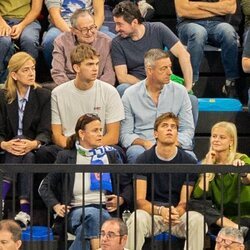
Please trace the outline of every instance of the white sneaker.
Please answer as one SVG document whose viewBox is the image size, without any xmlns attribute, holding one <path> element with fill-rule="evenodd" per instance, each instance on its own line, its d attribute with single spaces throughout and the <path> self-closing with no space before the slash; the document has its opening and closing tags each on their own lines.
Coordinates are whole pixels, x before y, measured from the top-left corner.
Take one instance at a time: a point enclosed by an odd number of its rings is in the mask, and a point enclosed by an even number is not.
<svg viewBox="0 0 250 250">
<path fill-rule="evenodd" d="M 14 220 L 20 225 L 22 229 L 26 229 L 30 222 L 30 215 L 22 211 L 21 211 L 15 216 Z"/>
</svg>

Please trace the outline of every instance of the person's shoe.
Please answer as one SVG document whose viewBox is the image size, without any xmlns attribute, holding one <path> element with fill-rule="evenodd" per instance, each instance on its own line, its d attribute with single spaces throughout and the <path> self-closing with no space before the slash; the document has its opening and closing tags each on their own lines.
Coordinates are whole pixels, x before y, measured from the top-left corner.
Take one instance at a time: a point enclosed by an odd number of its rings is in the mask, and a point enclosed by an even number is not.
<svg viewBox="0 0 250 250">
<path fill-rule="evenodd" d="M 249 228 L 245 226 L 241 226 L 239 230 L 240 230 L 244 238 L 245 238 L 249 230 Z"/>
<path fill-rule="evenodd" d="M 20 226 L 24 231 L 30 223 L 30 215 L 22 211 L 20 211 L 15 217 L 14 219 Z"/>
<path fill-rule="evenodd" d="M 149 20 L 153 17 L 155 11 L 153 7 L 153 6 L 146 2 L 146 0 L 141 0 L 137 2 L 137 4 L 143 18 L 148 21 Z"/>
<path fill-rule="evenodd" d="M 226 97 L 233 98 L 238 98 L 235 82 L 235 80 L 226 80 L 225 84 L 222 89 L 222 93 L 225 94 Z"/>
</svg>

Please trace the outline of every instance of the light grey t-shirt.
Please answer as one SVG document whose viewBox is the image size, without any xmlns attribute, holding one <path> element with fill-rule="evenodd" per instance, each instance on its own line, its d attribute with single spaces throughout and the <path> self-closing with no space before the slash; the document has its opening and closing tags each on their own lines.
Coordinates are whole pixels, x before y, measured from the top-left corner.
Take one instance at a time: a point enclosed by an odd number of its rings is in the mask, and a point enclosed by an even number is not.
<svg viewBox="0 0 250 250">
<path fill-rule="evenodd" d="M 117 91 L 114 87 L 107 83 L 99 80 L 95 80 L 94 85 L 89 89 L 84 91 L 76 88 L 74 84 L 74 80 L 61 84 L 52 91 L 51 99 L 52 117 L 52 124 L 62 124 L 62 131 L 64 136 L 70 136 L 75 133 L 75 126 L 77 121 L 79 117 L 87 113 L 91 113 L 96 114 L 100 117 L 104 133 L 105 135 L 105 124 L 108 124 L 120 121 L 124 119 L 124 110 L 122 102 L 119 95 Z"/>
</svg>

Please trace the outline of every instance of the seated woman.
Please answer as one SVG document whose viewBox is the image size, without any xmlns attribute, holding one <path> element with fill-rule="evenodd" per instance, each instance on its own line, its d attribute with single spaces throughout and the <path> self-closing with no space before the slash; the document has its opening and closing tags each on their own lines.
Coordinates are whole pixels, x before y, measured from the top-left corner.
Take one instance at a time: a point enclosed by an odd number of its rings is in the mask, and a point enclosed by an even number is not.
<svg viewBox="0 0 250 250">
<path fill-rule="evenodd" d="M 109 213 L 116 210 L 118 206 L 127 205 L 132 201 L 131 196 L 132 192 L 131 179 L 124 175 L 120 174 L 119 187 L 117 185 L 115 176 L 107 173 L 79 173 L 58 173 L 54 174 L 48 174 L 41 184 L 39 189 L 39 193 L 44 201 L 48 208 L 52 208 L 58 216 L 63 217 L 68 213 L 67 218 L 68 231 L 77 236 L 69 249 L 74 250 L 83 249 L 82 240 L 84 236 L 86 242 L 85 249 L 97 249 L 99 246 L 99 231 L 101 223 L 110 217 Z M 92 114 L 85 114 L 78 119 L 75 129 L 75 134 L 71 136 L 67 142 L 67 148 L 70 150 L 64 150 L 58 153 L 56 163 L 61 164 L 89 164 L 100 165 L 113 163 L 121 164 L 121 160 L 117 151 L 113 147 L 102 146 L 102 128 L 100 118 Z M 120 190 L 119 196 L 110 193 L 118 193 L 117 189 Z"/>
<path fill-rule="evenodd" d="M 244 185 L 246 184 L 250 184 L 250 174 L 241 174 L 241 180 L 242 184 L 240 188 L 240 193 L 238 193 L 238 181 L 239 175 L 232 173 L 222 174 L 206 173 L 205 177 L 201 175 L 194 189 L 193 196 L 195 198 L 202 199 L 205 191 L 206 193 L 206 197 L 211 198 L 212 203 L 211 202 L 210 207 L 205 207 L 209 214 L 206 214 L 207 223 L 210 225 L 214 223 L 220 226 L 238 228 L 238 224 L 236 223 L 238 216 L 238 200 L 240 203 L 240 214 L 241 218 L 240 225 L 245 226 L 240 229 L 246 234 L 250 225 L 250 185 Z M 202 163 L 203 164 L 209 164 L 224 165 L 230 165 L 241 166 L 246 164 L 250 164 L 250 159 L 247 155 L 241 154 L 236 152 L 237 148 L 237 132 L 236 127 L 233 123 L 227 122 L 219 122 L 212 127 L 210 142 L 210 149 Z M 227 217 L 221 218 L 220 212 L 221 208 L 222 196 L 223 195 L 223 215 Z M 204 208 L 204 205 L 200 203 L 200 209 Z M 223 194 L 221 191 L 223 185 Z M 212 205 L 212 204 L 215 205 L 215 210 Z"/>
<path fill-rule="evenodd" d="M 55 158 L 47 145 L 51 142 L 51 112 L 50 91 L 42 88 L 35 82 L 35 59 L 25 52 L 20 52 L 13 55 L 10 60 L 8 66 L 8 76 L 4 88 L 0 90 L 0 149 L 3 153 L 3 157 L 2 161 L 5 163 L 18 164 L 46 163 L 53 162 Z M 20 222 L 21 226 L 25 227 L 30 220 L 30 207 L 29 203 L 30 191 L 30 175 L 25 173 L 19 173 L 17 176 L 17 183 L 20 194 L 20 204 L 21 212 L 18 213 L 15 219 Z M 4 176 L 2 197 L 3 203 L 10 188 L 13 175 L 12 173 L 6 173 Z"/>
</svg>

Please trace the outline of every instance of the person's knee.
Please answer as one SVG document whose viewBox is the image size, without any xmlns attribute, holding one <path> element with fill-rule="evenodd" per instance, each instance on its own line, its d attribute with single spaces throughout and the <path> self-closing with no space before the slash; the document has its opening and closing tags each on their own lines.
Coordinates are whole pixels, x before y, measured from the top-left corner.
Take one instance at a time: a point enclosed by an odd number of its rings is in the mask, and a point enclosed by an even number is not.
<svg viewBox="0 0 250 250">
<path fill-rule="evenodd" d="M 128 163 L 135 163 L 136 160 L 139 155 L 145 151 L 145 148 L 139 145 L 133 145 L 129 147 L 126 152 L 127 158 Z"/>
<path fill-rule="evenodd" d="M 218 33 L 219 33 L 222 40 L 221 42 L 224 42 L 237 43 L 238 35 L 234 28 L 233 27 L 233 26 L 227 23 L 222 23 L 218 25 Z"/>
<path fill-rule="evenodd" d="M 10 37 L 6 37 L 2 36 L 4 37 L 0 37 L 0 46 L 1 52 L 2 54 L 6 54 L 7 50 L 8 52 L 11 46 L 12 46 L 12 42 Z"/>
<path fill-rule="evenodd" d="M 205 28 L 200 25 L 192 23 L 184 25 L 180 33 L 183 34 L 180 36 L 186 35 L 188 39 L 189 43 L 191 41 L 198 43 L 196 44 L 205 44 L 207 40 L 208 36 L 208 34 Z"/>
<path fill-rule="evenodd" d="M 200 213 L 194 211 L 190 211 L 192 212 L 189 212 L 189 216 L 190 226 L 196 228 L 204 228 L 204 222 L 205 224 L 204 216 Z"/>
<path fill-rule="evenodd" d="M 136 226 L 137 230 L 139 230 L 144 229 L 148 227 L 148 215 L 146 211 L 138 209 L 135 213 L 134 211 L 130 217 L 127 222 L 128 228 L 135 227 L 135 218 L 136 220 Z"/>
</svg>

